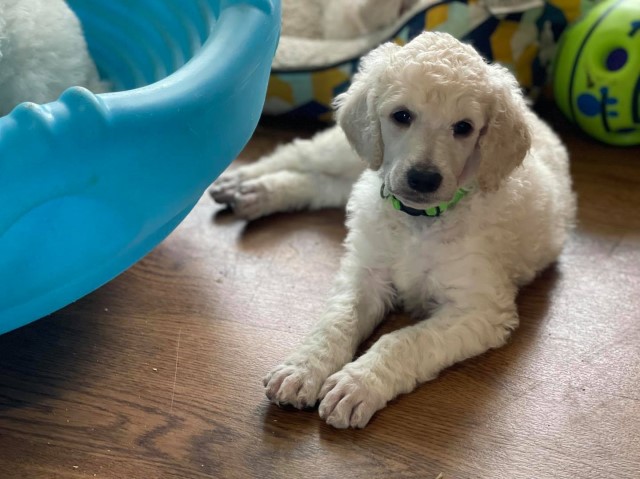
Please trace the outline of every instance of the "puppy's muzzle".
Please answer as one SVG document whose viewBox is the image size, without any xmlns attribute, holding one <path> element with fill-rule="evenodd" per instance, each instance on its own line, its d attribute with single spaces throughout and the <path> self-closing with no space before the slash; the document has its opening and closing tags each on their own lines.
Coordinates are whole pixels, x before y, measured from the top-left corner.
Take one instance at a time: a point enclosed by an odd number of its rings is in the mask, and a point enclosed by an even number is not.
<svg viewBox="0 0 640 479">
<path fill-rule="evenodd" d="M 422 170 L 415 168 L 411 168 L 407 174 L 407 183 L 410 188 L 419 193 L 431 193 L 437 190 L 441 185 L 443 178 L 441 174 L 436 170 L 428 169 L 430 170 Z"/>
</svg>

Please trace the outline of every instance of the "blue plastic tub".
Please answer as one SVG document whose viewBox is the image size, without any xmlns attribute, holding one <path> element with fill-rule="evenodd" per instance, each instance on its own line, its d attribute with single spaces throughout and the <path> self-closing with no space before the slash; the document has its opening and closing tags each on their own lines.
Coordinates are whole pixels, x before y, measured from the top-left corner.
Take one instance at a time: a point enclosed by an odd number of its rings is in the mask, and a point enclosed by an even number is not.
<svg viewBox="0 0 640 479">
<path fill-rule="evenodd" d="M 65 306 L 101 286 L 138 261 L 169 234 L 191 210 L 209 184 L 226 168 L 248 141 L 260 117 L 280 26 L 280 0 L 67 0 L 82 22 L 90 49 L 100 71 L 120 92 L 96 95 L 78 87 L 70 88 L 55 102 L 44 105 L 22 104 L 0 122 L 0 333 L 19 327 Z"/>
</svg>

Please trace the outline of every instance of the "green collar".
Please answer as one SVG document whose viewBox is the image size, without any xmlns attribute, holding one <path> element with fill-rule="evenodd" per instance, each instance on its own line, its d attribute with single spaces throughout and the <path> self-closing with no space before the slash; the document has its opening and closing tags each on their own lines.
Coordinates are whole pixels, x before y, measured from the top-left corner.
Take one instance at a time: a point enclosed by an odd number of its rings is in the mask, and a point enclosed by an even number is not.
<svg viewBox="0 0 640 479">
<path fill-rule="evenodd" d="M 384 196 L 384 190 L 385 186 L 383 182 L 380 193 L 382 198 L 385 199 L 390 198 L 394 209 L 404 212 L 412 216 L 417 216 L 438 217 L 446 211 L 454 206 L 463 198 L 467 195 L 469 191 L 463 188 L 459 188 L 456 192 L 452 200 L 440 203 L 440 204 L 425 210 L 421 210 L 409 207 L 405 205 L 393 195 Z"/>
</svg>

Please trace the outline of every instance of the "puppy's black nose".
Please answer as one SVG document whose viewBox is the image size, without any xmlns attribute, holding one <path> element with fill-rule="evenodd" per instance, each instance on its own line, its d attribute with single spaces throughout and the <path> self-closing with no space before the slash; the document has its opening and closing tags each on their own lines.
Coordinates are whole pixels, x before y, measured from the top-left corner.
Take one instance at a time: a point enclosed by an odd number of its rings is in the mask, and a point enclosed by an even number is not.
<svg viewBox="0 0 640 479">
<path fill-rule="evenodd" d="M 436 171 L 423 170 L 419 170 L 415 168 L 411 168 L 407 174 L 407 181 L 409 186 L 414 190 L 423 193 L 428 193 L 436 191 L 439 187 L 443 179 L 441 174 Z"/>
</svg>

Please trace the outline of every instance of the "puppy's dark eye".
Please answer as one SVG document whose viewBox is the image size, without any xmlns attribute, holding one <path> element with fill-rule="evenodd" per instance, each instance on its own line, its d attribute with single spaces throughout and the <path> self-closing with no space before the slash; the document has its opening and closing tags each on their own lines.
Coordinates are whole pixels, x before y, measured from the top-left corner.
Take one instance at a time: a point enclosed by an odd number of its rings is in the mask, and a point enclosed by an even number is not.
<svg viewBox="0 0 640 479">
<path fill-rule="evenodd" d="M 406 110 L 401 110 L 396 112 L 391 115 L 392 118 L 397 124 L 402 125 L 410 125 L 412 121 L 412 117 L 410 112 Z"/>
<path fill-rule="evenodd" d="M 454 136 L 459 137 L 465 137 L 471 134 L 473 130 L 473 126 L 467 121 L 461 121 L 454 124 L 452 128 L 453 130 Z"/>
</svg>

